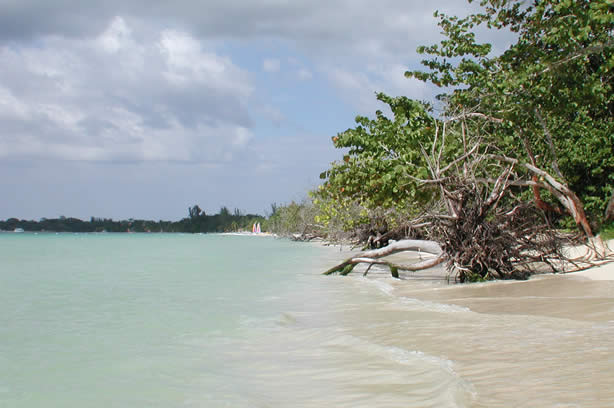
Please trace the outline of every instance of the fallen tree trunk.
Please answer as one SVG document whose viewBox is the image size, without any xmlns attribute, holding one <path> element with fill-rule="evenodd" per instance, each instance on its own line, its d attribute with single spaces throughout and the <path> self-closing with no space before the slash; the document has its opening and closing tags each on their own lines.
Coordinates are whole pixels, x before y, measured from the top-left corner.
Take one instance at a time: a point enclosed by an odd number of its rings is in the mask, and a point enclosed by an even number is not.
<svg viewBox="0 0 614 408">
<path fill-rule="evenodd" d="M 445 257 L 440 245 L 436 241 L 416 240 L 403 240 L 393 243 L 383 248 L 361 252 L 324 272 L 324 275 L 330 275 L 336 273 L 343 275 L 347 275 L 353 270 L 356 265 L 363 263 L 371 265 L 375 264 L 388 266 L 393 277 L 398 278 L 398 270 L 416 271 L 431 268 L 445 261 Z M 398 264 L 381 259 L 387 256 L 397 253 L 408 251 L 424 252 L 436 256 L 434 258 L 409 265 Z"/>
</svg>

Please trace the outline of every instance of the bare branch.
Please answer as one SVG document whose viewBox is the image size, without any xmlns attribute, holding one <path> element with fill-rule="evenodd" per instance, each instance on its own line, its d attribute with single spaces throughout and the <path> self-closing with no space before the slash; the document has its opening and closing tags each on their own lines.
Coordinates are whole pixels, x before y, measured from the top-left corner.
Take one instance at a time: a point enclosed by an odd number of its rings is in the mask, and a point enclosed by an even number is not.
<svg viewBox="0 0 614 408">
<path fill-rule="evenodd" d="M 469 113 L 464 113 L 458 116 L 450 118 L 445 122 L 452 122 L 468 118 L 476 117 L 478 118 L 485 119 L 485 120 L 500 124 L 504 122 L 504 120 L 502 119 L 491 116 L 478 112 L 471 112 Z"/>
<path fill-rule="evenodd" d="M 460 162 L 465 160 L 470 156 L 476 152 L 476 151 L 479 147 L 479 143 L 476 143 L 471 149 L 471 150 L 467 152 L 458 158 L 453 161 L 441 170 L 439 174 L 444 173 L 450 169 L 453 166 L 459 163 Z"/>
<path fill-rule="evenodd" d="M 578 50 L 574 53 L 567 57 L 552 64 L 543 70 L 539 74 L 546 73 L 561 65 L 563 65 L 576 59 L 593 54 L 601 53 L 604 50 L 609 47 L 614 47 L 614 40 L 610 38 L 610 40 L 604 43 L 600 43 L 592 45 L 588 47 L 582 48 Z"/>
</svg>

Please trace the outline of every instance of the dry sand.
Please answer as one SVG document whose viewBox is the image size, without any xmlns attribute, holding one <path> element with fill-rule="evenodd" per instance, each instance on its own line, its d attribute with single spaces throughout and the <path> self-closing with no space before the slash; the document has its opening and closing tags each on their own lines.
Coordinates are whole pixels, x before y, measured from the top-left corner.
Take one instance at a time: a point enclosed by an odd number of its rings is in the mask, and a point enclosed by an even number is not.
<svg viewBox="0 0 614 408">
<path fill-rule="evenodd" d="M 614 262 L 610 262 L 602 265 L 596 266 L 586 270 L 578 272 L 574 272 L 569 275 L 571 276 L 582 277 L 587 278 L 593 280 L 614 280 Z"/>
</svg>

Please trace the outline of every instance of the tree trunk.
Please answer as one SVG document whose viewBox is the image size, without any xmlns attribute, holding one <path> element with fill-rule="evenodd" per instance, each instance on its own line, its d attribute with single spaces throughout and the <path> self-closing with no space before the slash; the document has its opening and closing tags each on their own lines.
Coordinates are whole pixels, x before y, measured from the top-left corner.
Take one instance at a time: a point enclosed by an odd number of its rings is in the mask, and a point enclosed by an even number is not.
<svg viewBox="0 0 614 408">
<path fill-rule="evenodd" d="M 614 221 L 614 191 L 609 201 L 605 214 L 604 222 Z"/>
<path fill-rule="evenodd" d="M 550 174 L 534 165 L 527 163 L 523 163 L 516 159 L 498 155 L 486 155 L 493 159 L 523 166 L 535 175 L 543 178 L 545 187 L 551 192 L 574 219 L 577 225 L 582 228 L 587 238 L 592 239 L 594 235 L 588 221 L 581 201 L 577 195 L 565 184 L 558 181 Z"/>
<path fill-rule="evenodd" d="M 532 180 L 535 184 L 531 185 L 534 197 L 534 200 L 537 207 L 546 213 L 553 212 L 559 214 L 564 214 L 559 207 L 555 207 L 544 201 L 541 197 L 538 177 L 536 175 L 532 175 Z"/>
</svg>

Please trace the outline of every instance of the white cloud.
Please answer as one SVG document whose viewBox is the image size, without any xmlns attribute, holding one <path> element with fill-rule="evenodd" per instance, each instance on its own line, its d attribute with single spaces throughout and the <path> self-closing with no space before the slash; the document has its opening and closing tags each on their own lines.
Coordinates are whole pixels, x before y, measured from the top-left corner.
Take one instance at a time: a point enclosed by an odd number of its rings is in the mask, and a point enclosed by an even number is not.
<svg viewBox="0 0 614 408">
<path fill-rule="evenodd" d="M 285 119 L 285 117 L 281 111 L 277 108 L 269 104 L 265 104 L 257 107 L 256 109 L 258 113 L 271 122 L 276 126 L 280 126 Z"/>
<path fill-rule="evenodd" d="M 403 70 L 418 67 L 417 45 L 437 43 L 441 35 L 432 14 L 435 9 L 463 15 L 478 6 L 462 0 L 382 0 L 376 3 L 365 0 L 215 0 L 199 1 L 125 0 L 85 1 L 63 0 L 0 1 L 0 160 L 4 177 L 0 179 L 16 199 L 0 201 L 0 214 L 16 216 L 30 202 L 32 215 L 47 214 L 55 193 L 58 211 L 91 215 L 93 196 L 99 209 L 114 208 L 117 216 L 141 214 L 147 208 L 155 218 L 162 207 L 177 207 L 181 212 L 161 212 L 166 216 L 184 216 L 184 209 L 201 193 L 202 203 L 212 197 L 223 202 L 234 194 L 237 204 L 259 209 L 270 201 L 286 201 L 291 193 L 304 190 L 338 153 L 331 147 L 329 136 L 350 125 L 352 112 L 369 115 L 382 106 L 375 100 L 375 91 L 423 99 L 436 92 L 421 82 L 404 79 Z M 49 184 L 48 175 L 59 168 L 71 169 L 58 173 L 56 184 Z M 25 177 L 23 163 L 35 164 L 36 171 Z M 147 200 L 135 187 L 150 186 Z M 255 69 L 250 73 L 238 66 L 238 60 Z M 173 166 L 172 161 L 193 162 L 191 166 Z M 113 161 L 137 162 L 120 166 L 109 165 Z M 138 181 L 125 176 L 140 170 Z M 256 89 L 253 84 L 265 82 L 268 88 Z M 215 170 L 208 178 L 193 176 Z M 497 35 L 486 38 L 502 45 Z M 89 178 L 81 171 L 85 168 L 92 170 Z M 14 187 L 23 186 L 21 198 Z M 161 198 L 159 191 L 174 191 Z M 124 191 L 118 194 L 117 186 L 123 183 Z M 115 200 L 118 195 L 129 199 Z"/>
<path fill-rule="evenodd" d="M 252 134 L 249 129 L 242 127 L 235 127 L 233 130 L 234 135 L 232 141 L 233 145 L 238 146 L 245 146 L 252 137 Z"/>
<path fill-rule="evenodd" d="M 376 98 L 375 94 L 380 91 L 393 96 L 403 95 L 414 99 L 423 100 L 432 100 L 439 90 L 433 86 L 424 83 L 415 79 L 410 79 L 403 77 L 407 67 L 398 64 L 391 63 L 387 64 L 368 65 L 364 71 L 358 71 L 338 66 L 324 67 L 323 71 L 332 85 L 337 91 L 342 99 L 359 111 L 362 115 L 372 115 L 378 109 L 382 109 L 382 105 Z"/>
<path fill-rule="evenodd" d="M 313 78 L 313 75 L 311 71 L 307 69 L 303 68 L 302 68 L 297 71 L 297 75 L 298 79 L 303 81 L 310 80 Z"/>
<path fill-rule="evenodd" d="M 97 38 L 102 48 L 106 51 L 112 53 L 116 52 L 125 45 L 125 43 L 131 40 L 131 31 L 126 24 L 123 18 L 117 15 L 112 21 L 108 28 Z"/>
<path fill-rule="evenodd" d="M 370 113 L 374 112 L 372 108 L 375 104 L 375 95 L 376 87 L 364 72 L 354 72 L 337 67 L 327 68 L 325 73 L 331 83 L 337 90 L 345 101 L 352 104 L 353 107 L 359 109 L 362 114 Z"/>
<path fill-rule="evenodd" d="M 146 20 L 169 21 L 180 21 L 192 32 L 208 36 L 249 39 L 256 37 L 275 39 L 283 38 L 294 43 L 321 49 L 326 48 L 337 50 L 351 46 L 357 50 L 370 39 L 371 45 L 388 51 L 402 50 L 415 41 L 437 33 L 432 15 L 435 9 L 456 13 L 465 14 L 476 6 L 460 0 L 434 0 L 427 2 L 415 0 L 381 0 L 376 4 L 367 0 L 304 0 L 282 1 L 244 0 L 240 1 L 208 0 L 204 11 L 202 1 L 184 0 L 173 2 L 157 0 L 107 0 L 103 2 L 75 2 L 71 0 L 21 0 L 0 2 L 0 37 L 23 37 L 36 33 L 59 33 L 76 37 L 101 33 L 100 21 L 107 22 L 115 16 L 139 17 Z"/>
<path fill-rule="evenodd" d="M 15 118 L 26 119 L 29 114 L 29 110 L 28 106 L 14 96 L 11 91 L 4 87 L 0 83 L 0 118 Z"/>
<path fill-rule="evenodd" d="M 280 59 L 268 58 L 263 61 L 263 71 L 271 73 L 275 73 L 280 71 Z"/>
<path fill-rule="evenodd" d="M 173 30 L 165 30 L 161 33 L 159 44 L 161 53 L 165 58 L 169 69 L 177 73 L 183 72 L 189 75 L 188 79 L 205 80 L 209 77 L 220 76 L 224 74 L 228 62 L 212 53 L 203 52 L 200 44 L 198 40 L 186 33 Z"/>
<path fill-rule="evenodd" d="M 244 148 L 251 138 L 251 121 L 247 107 L 253 88 L 247 74 L 228 58 L 208 49 L 197 38 L 178 30 L 148 30 L 138 31 L 122 17 L 114 17 L 100 35 L 80 41 L 61 37 L 44 37 L 39 46 L 23 46 L 18 49 L 0 43 L 0 57 L 4 62 L 0 67 L 0 121 L 4 130 L 0 135 L 0 157 L 29 156 L 74 160 L 154 160 L 217 161 L 221 157 L 231 157 L 233 151 Z"/>
<path fill-rule="evenodd" d="M 158 46 L 166 64 L 164 76 L 170 83 L 180 86 L 193 86 L 199 84 L 207 86 L 214 86 L 218 90 L 234 94 L 246 100 L 253 90 L 247 79 L 246 73 L 232 63 L 230 59 L 202 49 L 200 42 L 195 38 L 185 33 L 173 30 L 164 30 L 161 34 Z"/>
</svg>

